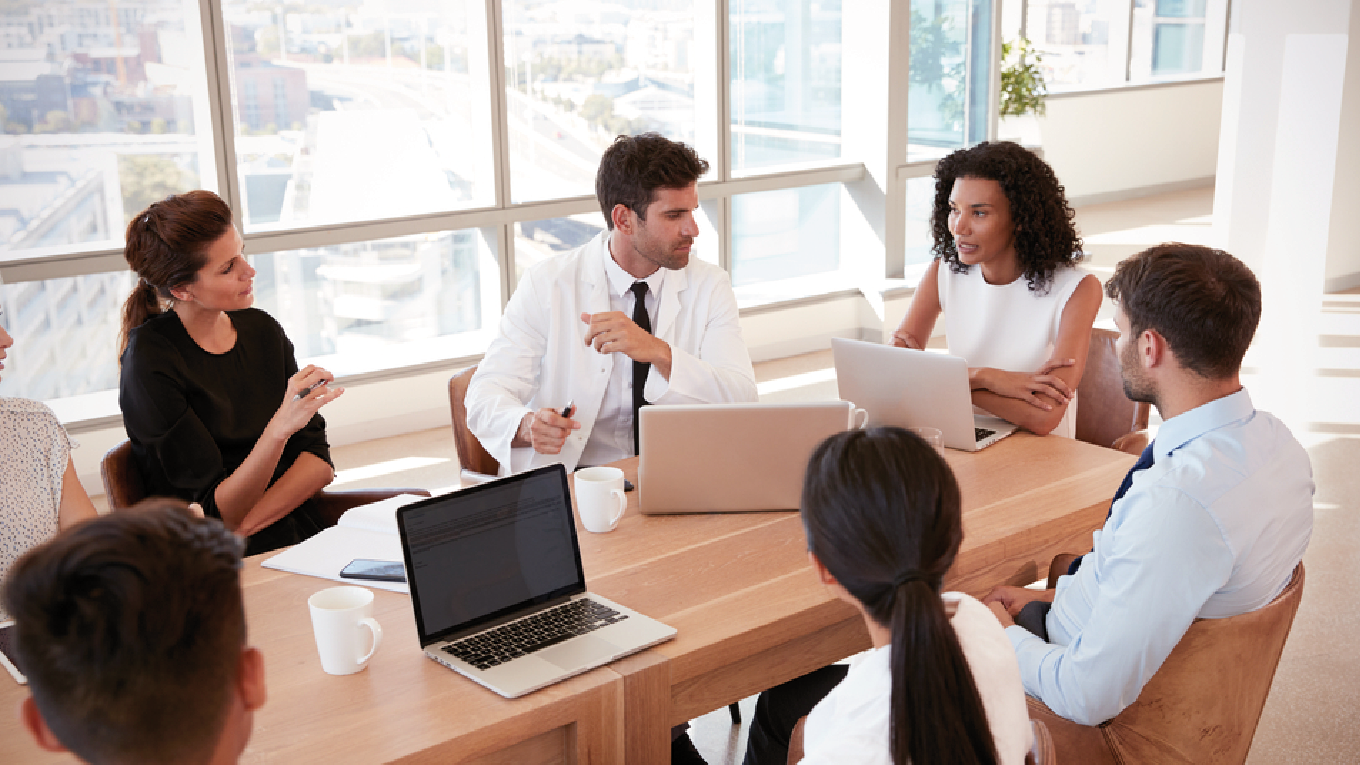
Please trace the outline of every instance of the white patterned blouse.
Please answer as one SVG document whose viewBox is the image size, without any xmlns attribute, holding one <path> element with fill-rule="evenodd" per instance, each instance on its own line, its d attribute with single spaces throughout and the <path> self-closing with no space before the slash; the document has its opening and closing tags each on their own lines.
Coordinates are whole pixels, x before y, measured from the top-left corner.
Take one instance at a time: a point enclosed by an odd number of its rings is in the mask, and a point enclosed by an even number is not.
<svg viewBox="0 0 1360 765">
<path fill-rule="evenodd" d="M 58 511 L 61 503 L 62 485 L 72 446 L 70 439 L 52 411 L 44 404 L 26 399 L 0 398 L 0 582 L 7 576 L 9 568 L 23 553 L 53 536 L 58 528 Z M 10 618 L 0 604 L 0 622 Z"/>
</svg>

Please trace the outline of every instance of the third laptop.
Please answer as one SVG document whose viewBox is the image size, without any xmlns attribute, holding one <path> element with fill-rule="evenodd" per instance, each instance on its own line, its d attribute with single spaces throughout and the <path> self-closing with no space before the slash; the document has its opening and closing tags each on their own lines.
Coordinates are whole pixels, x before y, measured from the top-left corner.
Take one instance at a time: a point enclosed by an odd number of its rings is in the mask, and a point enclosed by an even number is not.
<svg viewBox="0 0 1360 765">
<path fill-rule="evenodd" d="M 833 337 L 832 348 L 840 398 L 868 411 L 868 426 L 932 427 L 942 431 L 944 446 L 972 452 L 990 445 L 1016 431 L 1016 426 L 1004 420 L 984 414 L 975 414 L 971 399 L 967 363 L 962 357 Z"/>
</svg>

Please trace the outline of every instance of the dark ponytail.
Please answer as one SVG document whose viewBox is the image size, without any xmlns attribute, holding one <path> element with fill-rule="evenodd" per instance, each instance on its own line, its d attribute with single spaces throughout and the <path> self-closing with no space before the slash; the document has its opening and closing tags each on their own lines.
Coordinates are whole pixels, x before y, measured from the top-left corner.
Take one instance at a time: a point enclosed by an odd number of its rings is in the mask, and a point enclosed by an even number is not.
<svg viewBox="0 0 1360 765">
<path fill-rule="evenodd" d="M 207 261 L 206 249 L 228 232 L 232 224 L 231 210 L 222 199 L 211 191 L 197 190 L 166 198 L 151 205 L 132 219 L 126 231 L 125 258 L 138 280 L 124 305 L 120 338 L 120 354 L 127 346 L 131 330 L 163 311 L 163 303 L 172 299 L 171 289 L 194 282 Z"/>
<path fill-rule="evenodd" d="M 849 593 L 863 603 L 869 616 L 892 631 L 890 657 L 892 676 L 890 747 L 894 763 L 997 763 L 999 759 L 978 689 L 940 597 L 943 580 L 962 543 L 961 498 L 954 476 L 938 453 L 910 432 L 895 427 L 843 432 L 824 441 L 813 454 L 807 470 L 801 503 L 810 550 Z"/>
</svg>

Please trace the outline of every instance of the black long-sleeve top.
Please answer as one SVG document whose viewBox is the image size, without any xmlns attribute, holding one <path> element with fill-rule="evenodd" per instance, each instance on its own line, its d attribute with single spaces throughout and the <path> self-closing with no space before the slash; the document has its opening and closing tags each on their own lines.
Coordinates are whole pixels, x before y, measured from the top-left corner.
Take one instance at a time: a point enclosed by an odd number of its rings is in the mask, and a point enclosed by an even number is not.
<svg viewBox="0 0 1360 765">
<path fill-rule="evenodd" d="M 173 310 L 154 316 L 132 331 L 122 361 L 119 401 L 135 458 L 149 496 L 172 496 L 201 504 L 206 515 L 221 517 L 214 498 L 217 486 L 243 463 L 287 394 L 287 382 L 298 370 L 293 347 L 279 324 L 264 311 L 252 308 L 227 312 L 238 334 L 234 348 L 219 355 L 204 350 L 190 336 Z M 285 473 L 304 450 L 332 465 L 323 418 L 318 414 L 288 440 L 269 484 Z M 308 528 L 299 532 L 304 537 L 316 530 Z"/>
</svg>

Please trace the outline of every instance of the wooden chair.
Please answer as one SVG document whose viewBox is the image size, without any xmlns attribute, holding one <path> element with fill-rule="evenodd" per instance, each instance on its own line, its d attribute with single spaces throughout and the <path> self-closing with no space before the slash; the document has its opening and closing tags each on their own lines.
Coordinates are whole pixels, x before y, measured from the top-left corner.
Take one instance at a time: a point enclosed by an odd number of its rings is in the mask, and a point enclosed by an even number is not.
<svg viewBox="0 0 1360 765">
<path fill-rule="evenodd" d="M 1284 590 L 1271 603 L 1258 610 L 1228 618 L 1196 620 L 1129 708 L 1098 726 L 1083 726 L 1058 716 L 1039 700 L 1028 697 L 1031 718 L 1043 722 L 1051 733 L 1057 754 L 1064 763 L 1244 763 L 1285 642 L 1301 600 L 1305 576 L 1301 562 Z"/>
<path fill-rule="evenodd" d="M 108 451 L 101 461 L 101 474 L 110 511 L 129 508 L 147 496 L 141 474 L 133 458 L 130 441 L 124 440 Z M 313 496 L 314 506 L 324 525 L 333 526 L 344 512 L 353 507 L 389 498 L 401 494 L 413 494 L 426 497 L 431 496 L 428 490 L 409 488 L 386 488 L 382 489 L 338 490 L 322 490 Z"/>
<path fill-rule="evenodd" d="M 1147 429 L 1150 409 L 1149 404 L 1131 401 L 1124 393 L 1119 358 L 1115 346 L 1119 333 L 1107 329 L 1093 328 L 1083 377 L 1077 389 L 1078 405 L 1075 438 L 1086 442 L 1139 455 L 1147 443 Z"/>
<path fill-rule="evenodd" d="M 471 380 L 477 369 L 475 365 L 453 376 L 449 382 L 448 388 L 452 419 L 452 428 L 456 451 L 463 473 L 464 485 L 479 483 L 496 477 L 499 472 L 499 463 L 490 455 L 477 438 L 467 427 L 467 412 L 465 404 L 466 393 Z"/>
</svg>

